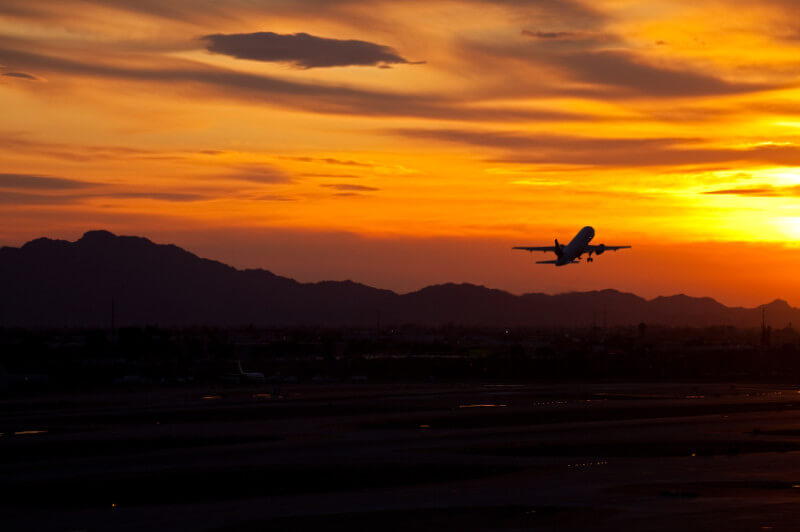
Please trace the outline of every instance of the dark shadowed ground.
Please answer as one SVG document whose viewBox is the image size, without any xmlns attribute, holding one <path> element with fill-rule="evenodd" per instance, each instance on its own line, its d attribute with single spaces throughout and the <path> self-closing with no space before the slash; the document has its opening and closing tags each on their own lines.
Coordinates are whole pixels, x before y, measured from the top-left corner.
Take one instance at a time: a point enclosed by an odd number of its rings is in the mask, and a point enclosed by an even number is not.
<svg viewBox="0 0 800 532">
<path fill-rule="evenodd" d="M 242 387 L 192 387 L 132 390 L 124 393 L 52 395 L 0 400 L 0 507 L 2 530 L 109 531 L 209 530 L 230 532 L 288 530 L 800 530 L 800 396 L 797 387 L 717 384 L 606 384 L 532 385 L 472 384 L 378 385 L 357 383 Z"/>
</svg>

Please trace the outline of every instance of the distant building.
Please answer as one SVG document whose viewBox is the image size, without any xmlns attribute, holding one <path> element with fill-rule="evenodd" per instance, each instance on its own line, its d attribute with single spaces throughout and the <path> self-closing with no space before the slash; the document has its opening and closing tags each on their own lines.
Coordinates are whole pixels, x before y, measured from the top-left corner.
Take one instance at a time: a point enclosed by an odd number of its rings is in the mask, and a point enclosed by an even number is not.
<svg viewBox="0 0 800 532">
<path fill-rule="evenodd" d="M 761 347 L 765 348 L 769 347 L 771 342 L 771 327 L 766 325 L 766 311 L 762 307 L 762 315 L 761 338 Z"/>
</svg>

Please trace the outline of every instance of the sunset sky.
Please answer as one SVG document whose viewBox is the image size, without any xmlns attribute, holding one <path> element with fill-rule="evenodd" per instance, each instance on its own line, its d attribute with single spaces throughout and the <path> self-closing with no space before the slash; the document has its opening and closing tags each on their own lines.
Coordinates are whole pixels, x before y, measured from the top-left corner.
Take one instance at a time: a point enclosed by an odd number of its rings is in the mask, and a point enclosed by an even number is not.
<svg viewBox="0 0 800 532">
<path fill-rule="evenodd" d="M 18 245 L 40 236 L 73 240 L 91 228 L 140 235 L 240 267 L 261 267 L 304 281 L 347 278 L 403 292 L 446 281 L 477 283 L 518 293 L 614 288 L 650 297 L 680 293 L 714 297 L 727 304 L 753 306 L 779 297 L 800 306 L 800 25 L 795 1 L 773 0 L 757 2 L 666 0 L 539 0 L 385 1 L 375 0 L 0 0 L 0 245 Z M 540 245 L 569 240 L 584 224 L 596 227 L 596 243 L 634 245 L 632 250 L 604 254 L 594 263 L 557 269 L 532 263 L 552 257 L 510 251 L 511 245 Z"/>
</svg>

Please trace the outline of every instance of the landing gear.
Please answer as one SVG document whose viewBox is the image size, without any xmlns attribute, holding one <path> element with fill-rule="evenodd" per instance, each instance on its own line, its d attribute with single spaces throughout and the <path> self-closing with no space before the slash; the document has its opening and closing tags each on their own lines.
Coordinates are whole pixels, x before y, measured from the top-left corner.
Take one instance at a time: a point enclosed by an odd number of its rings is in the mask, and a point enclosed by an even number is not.
<svg viewBox="0 0 800 532">
<path fill-rule="evenodd" d="M 587 257 L 587 262 L 592 262 L 595 260 L 591 257 Z"/>
</svg>

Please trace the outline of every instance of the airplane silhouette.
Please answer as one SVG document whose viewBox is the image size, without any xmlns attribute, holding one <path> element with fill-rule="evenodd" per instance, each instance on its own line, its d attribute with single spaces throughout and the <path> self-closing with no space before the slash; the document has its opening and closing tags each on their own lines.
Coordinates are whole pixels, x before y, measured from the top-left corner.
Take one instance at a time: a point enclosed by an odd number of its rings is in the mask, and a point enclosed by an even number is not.
<svg viewBox="0 0 800 532">
<path fill-rule="evenodd" d="M 607 246 L 603 244 L 596 245 L 588 244 L 595 236 L 595 230 L 590 226 L 586 226 L 579 231 L 569 244 L 565 245 L 561 244 L 555 238 L 555 244 L 551 246 L 525 247 L 520 246 L 511 248 L 516 250 L 552 252 L 556 254 L 556 260 L 537 261 L 536 264 L 553 264 L 560 266 L 579 262 L 582 254 L 587 253 L 587 262 L 593 262 L 592 254 L 599 255 L 608 250 L 616 251 L 616 250 L 629 248 L 632 246 Z"/>
</svg>

